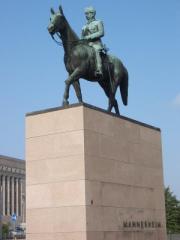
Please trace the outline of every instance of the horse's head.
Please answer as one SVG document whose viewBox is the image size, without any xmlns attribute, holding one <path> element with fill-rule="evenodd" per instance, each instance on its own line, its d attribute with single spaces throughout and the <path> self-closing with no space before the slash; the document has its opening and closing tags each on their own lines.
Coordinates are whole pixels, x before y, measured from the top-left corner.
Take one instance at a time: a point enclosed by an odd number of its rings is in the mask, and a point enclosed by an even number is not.
<svg viewBox="0 0 180 240">
<path fill-rule="evenodd" d="M 60 34 L 63 30 L 65 26 L 65 19 L 62 8 L 60 5 L 59 10 L 56 14 L 55 12 L 51 7 L 51 12 L 50 23 L 48 27 L 48 29 L 49 33 L 53 36 L 55 33 L 60 32 Z"/>
</svg>

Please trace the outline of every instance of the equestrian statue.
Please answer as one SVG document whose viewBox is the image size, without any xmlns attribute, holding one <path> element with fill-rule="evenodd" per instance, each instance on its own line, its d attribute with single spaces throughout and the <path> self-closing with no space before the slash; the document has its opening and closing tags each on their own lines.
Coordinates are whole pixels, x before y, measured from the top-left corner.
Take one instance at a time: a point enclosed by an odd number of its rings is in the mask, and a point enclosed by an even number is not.
<svg viewBox="0 0 180 240">
<path fill-rule="evenodd" d="M 111 113 L 113 106 L 117 115 L 121 114 L 120 113 L 117 101 L 115 97 L 118 86 L 119 87 L 122 99 L 124 105 L 127 105 L 128 99 L 128 73 L 122 62 L 116 57 L 107 53 L 107 50 L 100 39 L 104 36 L 104 29 L 103 22 L 95 19 L 96 13 L 94 7 L 87 7 L 85 10 L 85 14 L 87 21 L 86 25 L 83 26 L 82 31 L 81 38 L 78 37 L 71 27 L 66 18 L 64 14 L 61 5 L 58 12 L 55 12 L 51 7 L 51 14 L 50 23 L 48 27 L 48 30 L 52 38 L 57 42 L 54 36 L 56 34 L 60 39 L 62 41 L 62 45 L 64 49 L 64 61 L 66 69 L 69 75 L 65 83 L 65 89 L 63 99 L 63 106 L 68 105 L 69 91 L 71 85 L 73 85 L 75 92 L 79 102 L 82 102 L 82 95 L 79 80 L 81 78 L 93 82 L 98 82 L 103 89 L 109 101 L 107 111 Z"/>
</svg>

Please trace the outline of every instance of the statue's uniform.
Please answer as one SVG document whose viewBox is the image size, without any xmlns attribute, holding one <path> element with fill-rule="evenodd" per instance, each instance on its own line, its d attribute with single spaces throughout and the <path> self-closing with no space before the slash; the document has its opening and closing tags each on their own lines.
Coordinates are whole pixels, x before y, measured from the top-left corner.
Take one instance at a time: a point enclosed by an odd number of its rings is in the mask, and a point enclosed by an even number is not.
<svg viewBox="0 0 180 240">
<path fill-rule="evenodd" d="M 95 20 L 91 22 L 86 24 L 82 29 L 82 38 L 86 37 L 89 41 L 90 39 L 90 46 L 92 46 L 96 49 L 98 50 L 102 50 L 103 48 L 102 42 L 101 41 L 101 37 L 105 36 L 104 35 L 104 29 L 102 21 L 96 20 Z"/>
<path fill-rule="evenodd" d="M 103 49 L 103 45 L 101 39 L 104 35 L 104 29 L 103 22 L 98 20 L 93 20 L 85 25 L 82 29 L 82 39 L 86 39 L 89 40 L 89 46 L 92 46 L 95 50 L 96 54 L 97 66 L 97 70 L 100 70 L 100 73 L 102 68 L 102 63 L 100 55 L 100 51 Z"/>
</svg>

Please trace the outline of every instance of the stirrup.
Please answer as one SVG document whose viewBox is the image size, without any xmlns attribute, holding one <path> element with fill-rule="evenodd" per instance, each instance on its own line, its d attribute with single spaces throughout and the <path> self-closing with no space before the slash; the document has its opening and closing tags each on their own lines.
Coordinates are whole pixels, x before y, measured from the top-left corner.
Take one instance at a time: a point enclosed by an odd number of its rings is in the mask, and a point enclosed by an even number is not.
<svg viewBox="0 0 180 240">
<path fill-rule="evenodd" d="M 103 75 L 102 71 L 98 70 L 97 69 L 95 73 L 96 77 L 102 77 Z"/>
</svg>

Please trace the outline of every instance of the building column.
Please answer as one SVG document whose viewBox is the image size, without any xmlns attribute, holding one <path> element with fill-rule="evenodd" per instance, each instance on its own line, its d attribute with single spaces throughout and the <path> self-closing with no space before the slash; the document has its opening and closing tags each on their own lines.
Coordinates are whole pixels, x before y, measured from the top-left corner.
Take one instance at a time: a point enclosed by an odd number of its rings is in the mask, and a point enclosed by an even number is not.
<svg viewBox="0 0 180 240">
<path fill-rule="evenodd" d="M 22 202 L 21 203 L 22 209 L 21 214 L 22 218 L 22 222 L 25 222 L 25 212 L 26 214 L 25 205 L 25 200 L 26 202 L 25 197 L 25 188 L 24 190 L 25 186 L 24 187 L 25 183 L 24 181 L 26 180 L 22 179 L 21 180 L 21 198 Z"/>
<path fill-rule="evenodd" d="M 0 222 L 0 239 L 2 239 L 2 216 L 3 212 L 2 214 L 3 209 L 2 202 L 2 192 L 3 194 L 2 189 L 2 175 L 0 175 L 0 212 L 1 216 L 0 217 L 1 217 Z"/>
<path fill-rule="evenodd" d="M 22 215 L 23 209 L 22 211 L 23 203 L 22 205 L 23 201 L 23 198 L 22 200 L 23 196 L 22 194 L 23 194 L 22 180 L 22 179 L 19 180 L 20 186 L 20 201 L 19 199 L 20 203 L 20 207 L 19 212 L 21 217 Z"/>
<path fill-rule="evenodd" d="M 12 177 L 11 182 L 11 209 L 12 213 L 11 213 L 13 216 L 14 212 L 14 177 Z"/>
<path fill-rule="evenodd" d="M 0 213 L 2 216 L 3 212 L 3 187 L 2 183 L 3 175 L 0 176 L 1 180 L 0 191 Z M 0 237 L 1 237 L 1 236 L 0 235 Z"/>
<path fill-rule="evenodd" d="M 4 217 L 5 215 L 5 175 L 3 175 L 2 182 L 2 196 L 3 194 L 2 199 L 3 213 Z"/>
<path fill-rule="evenodd" d="M 19 180 L 20 179 L 16 178 L 16 216 L 19 216 Z"/>
<path fill-rule="evenodd" d="M 11 177 L 7 176 L 7 214 L 9 217 L 10 213 L 10 178 Z"/>
</svg>

